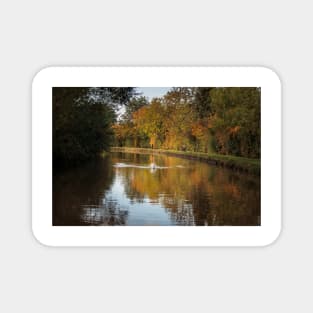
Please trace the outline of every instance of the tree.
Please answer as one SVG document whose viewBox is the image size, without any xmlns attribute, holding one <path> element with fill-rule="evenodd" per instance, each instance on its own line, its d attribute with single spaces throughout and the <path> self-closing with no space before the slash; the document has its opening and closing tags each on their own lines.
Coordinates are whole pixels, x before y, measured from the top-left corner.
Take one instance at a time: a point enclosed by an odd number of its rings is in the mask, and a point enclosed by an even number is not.
<svg viewBox="0 0 313 313">
<path fill-rule="evenodd" d="M 115 111 L 117 107 L 127 103 L 133 93 L 133 88 L 99 88 L 77 87 L 54 87 L 52 99 L 53 101 L 53 156 L 54 164 L 58 164 L 62 163 L 67 165 L 74 164 L 87 159 L 108 148 L 113 138 L 113 132 L 111 127 L 115 120 L 116 116 Z"/>
<path fill-rule="evenodd" d="M 148 98 L 141 96 L 137 96 L 130 99 L 126 107 L 124 114 L 122 114 L 121 118 L 113 127 L 115 135 L 116 143 L 119 146 L 125 145 L 129 145 L 137 147 L 145 144 L 147 139 L 143 132 L 137 126 L 135 121 L 136 117 L 136 113 L 140 111 L 140 109 L 148 105 L 149 103 Z"/>
<path fill-rule="evenodd" d="M 157 147 L 161 147 L 161 143 L 163 142 L 164 138 L 164 127 L 163 123 L 164 119 L 164 109 L 162 105 L 161 99 L 157 98 L 153 98 L 149 106 L 145 106 L 141 108 L 133 114 L 134 125 L 139 133 L 148 136 L 150 140 L 149 141 L 150 146 Z"/>
<path fill-rule="evenodd" d="M 141 108 L 148 105 L 149 103 L 148 99 L 147 98 L 143 96 L 138 96 L 140 97 L 134 97 L 129 101 L 124 114 L 123 113 L 122 119 L 123 121 L 127 121 L 132 122 L 133 117 L 133 113 L 137 111 Z"/>
<path fill-rule="evenodd" d="M 195 88 L 195 95 L 193 103 L 195 110 L 196 111 L 199 118 L 201 119 L 209 116 L 212 112 L 211 100 L 210 93 L 214 88 L 210 87 L 197 87 L 199 88 Z"/>
<path fill-rule="evenodd" d="M 258 158 L 260 157 L 260 113 L 261 92 L 260 88 L 248 87 L 235 87 L 233 88 L 217 88 L 211 92 L 211 101 L 212 109 L 214 113 L 211 120 L 212 129 L 216 139 L 218 152 L 225 154 L 230 154 L 247 157 Z"/>
<path fill-rule="evenodd" d="M 150 103 L 144 98 L 132 99 L 126 110 L 123 122 L 114 127 L 119 144 L 139 147 L 146 146 L 149 137 L 149 144 L 157 148 L 194 151 L 199 152 L 229 154 L 246 157 L 260 158 L 260 110 L 261 92 L 260 88 L 252 87 L 196 87 L 192 88 L 186 87 L 174 87 L 164 97 L 152 99 Z"/>
<path fill-rule="evenodd" d="M 192 105 L 194 97 L 194 88 L 187 88 L 184 87 L 180 88 L 173 88 L 164 96 L 165 118 L 164 122 L 165 128 L 165 139 L 162 147 L 169 149 L 182 150 L 193 150 L 193 143 L 195 139 L 192 133 L 192 124 L 195 119 L 194 109 Z"/>
</svg>

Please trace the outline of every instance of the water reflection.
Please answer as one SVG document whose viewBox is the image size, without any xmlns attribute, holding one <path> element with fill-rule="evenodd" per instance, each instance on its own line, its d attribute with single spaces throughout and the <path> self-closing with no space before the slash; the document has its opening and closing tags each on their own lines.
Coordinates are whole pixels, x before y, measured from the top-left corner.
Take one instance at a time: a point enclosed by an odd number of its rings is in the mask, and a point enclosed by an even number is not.
<svg viewBox="0 0 313 313">
<path fill-rule="evenodd" d="M 154 156 L 148 155 L 117 153 L 113 153 L 108 157 L 92 161 L 83 167 L 64 172 L 55 173 L 53 184 L 53 225 L 260 225 L 260 183 L 259 178 L 208 165 L 204 163 L 167 156 L 159 155 Z M 155 163 L 155 167 L 150 167 L 151 163 Z"/>
</svg>

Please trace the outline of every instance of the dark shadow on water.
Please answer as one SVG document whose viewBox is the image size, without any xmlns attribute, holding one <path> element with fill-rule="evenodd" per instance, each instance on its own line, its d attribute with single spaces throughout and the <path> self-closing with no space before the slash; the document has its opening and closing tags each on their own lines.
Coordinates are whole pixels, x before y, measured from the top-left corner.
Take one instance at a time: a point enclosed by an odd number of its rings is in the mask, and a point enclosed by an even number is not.
<svg viewBox="0 0 313 313">
<path fill-rule="evenodd" d="M 127 211 L 120 209 L 116 201 L 105 200 L 106 193 L 112 184 L 114 175 L 110 157 L 95 159 L 79 167 L 56 172 L 53 178 L 53 225 L 65 225 L 69 226 L 74 225 L 126 225 Z"/>
</svg>

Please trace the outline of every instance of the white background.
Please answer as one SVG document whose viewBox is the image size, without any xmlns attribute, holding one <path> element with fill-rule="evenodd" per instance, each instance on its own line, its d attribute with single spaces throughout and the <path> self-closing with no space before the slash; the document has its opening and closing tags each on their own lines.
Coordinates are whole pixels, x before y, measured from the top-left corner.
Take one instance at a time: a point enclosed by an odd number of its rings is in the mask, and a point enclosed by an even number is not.
<svg viewBox="0 0 313 313">
<path fill-rule="evenodd" d="M 312 226 L 313 210 L 311 201 L 312 189 L 312 79 L 312 9 L 309 1 L 205 1 L 111 1 L 2 1 L 0 7 L 0 35 L 1 41 L 0 78 L 1 82 L 0 131 L 1 152 L 0 157 L 1 208 L 0 229 L 1 252 L 0 261 L 1 312 L 208 312 L 308 312 L 312 311 Z M 49 65 L 262 65 L 272 67 L 281 77 L 283 84 L 283 156 L 283 232 L 275 244 L 264 248 L 47 248 L 37 243 L 31 232 L 31 81 L 37 70 Z"/>
</svg>

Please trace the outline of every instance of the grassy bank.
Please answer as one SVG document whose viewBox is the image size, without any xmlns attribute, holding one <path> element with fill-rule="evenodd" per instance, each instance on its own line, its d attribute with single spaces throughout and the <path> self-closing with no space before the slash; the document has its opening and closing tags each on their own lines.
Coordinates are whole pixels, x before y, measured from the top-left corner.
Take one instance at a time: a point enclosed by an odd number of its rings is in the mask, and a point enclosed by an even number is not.
<svg viewBox="0 0 313 313">
<path fill-rule="evenodd" d="M 253 159 L 234 156 L 229 155 L 211 154 L 197 152 L 181 151 L 170 150 L 156 149 L 143 148 L 123 147 L 112 147 L 111 150 L 113 152 L 126 152 L 131 153 L 154 154 L 163 154 L 181 157 L 184 158 L 197 160 L 224 167 L 257 175 L 260 175 L 260 159 Z"/>
</svg>

